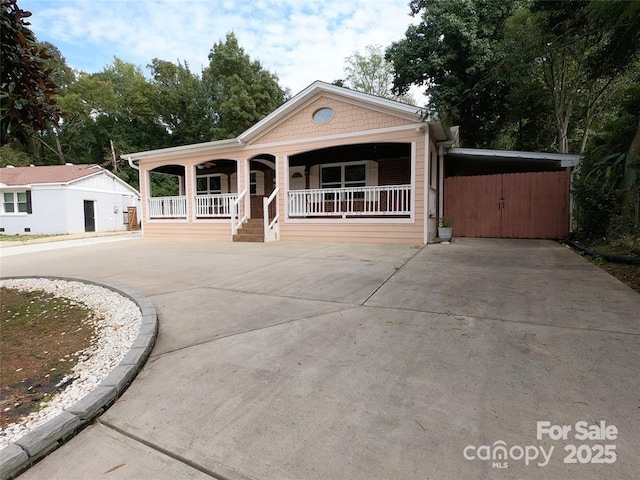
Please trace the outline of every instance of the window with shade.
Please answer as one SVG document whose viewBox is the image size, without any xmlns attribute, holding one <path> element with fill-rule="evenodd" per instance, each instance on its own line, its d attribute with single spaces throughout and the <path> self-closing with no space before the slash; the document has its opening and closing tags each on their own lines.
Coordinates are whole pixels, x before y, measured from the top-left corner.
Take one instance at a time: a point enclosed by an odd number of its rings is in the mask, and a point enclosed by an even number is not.
<svg viewBox="0 0 640 480">
<path fill-rule="evenodd" d="M 32 213 L 31 208 L 31 191 L 25 191 L 21 192 L 3 192 L 3 213 Z"/>
</svg>

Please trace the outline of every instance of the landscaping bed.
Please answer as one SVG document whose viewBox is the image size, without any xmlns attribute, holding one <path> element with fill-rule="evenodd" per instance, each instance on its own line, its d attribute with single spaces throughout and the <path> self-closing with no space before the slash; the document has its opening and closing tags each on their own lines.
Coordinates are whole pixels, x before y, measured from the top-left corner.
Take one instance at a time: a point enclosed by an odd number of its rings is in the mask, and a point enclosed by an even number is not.
<svg viewBox="0 0 640 480">
<path fill-rule="evenodd" d="M 0 322 L 0 366 L 3 374 L 0 380 L 0 449 L 20 439 L 75 405 L 97 387 L 114 369 L 129 351 L 138 336 L 142 317 L 140 309 L 131 299 L 112 290 L 88 283 L 47 278 L 16 278 L 0 280 L 2 303 Z"/>
<path fill-rule="evenodd" d="M 0 307 L 0 370 L 2 374 L 0 381 L 0 428 L 4 428 L 42 407 L 50 397 L 66 387 L 73 379 L 70 375 L 83 351 L 90 346 L 95 333 L 94 316 L 93 312 L 81 304 L 65 298 L 60 298 L 40 290 L 28 292 L 2 287 L 0 293 L 2 300 Z"/>
</svg>

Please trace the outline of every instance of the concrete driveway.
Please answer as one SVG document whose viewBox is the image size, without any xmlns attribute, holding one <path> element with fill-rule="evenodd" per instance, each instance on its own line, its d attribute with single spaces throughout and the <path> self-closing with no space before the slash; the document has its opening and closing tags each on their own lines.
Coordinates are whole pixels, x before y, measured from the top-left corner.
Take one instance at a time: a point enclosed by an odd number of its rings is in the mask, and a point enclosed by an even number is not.
<svg viewBox="0 0 640 480">
<path fill-rule="evenodd" d="M 148 478 L 289 479 L 574 479 L 635 478 L 640 467 L 640 295 L 565 248 L 552 241 L 457 239 L 453 244 L 424 247 L 287 243 L 247 244 L 147 238 L 2 257 L 1 275 L 46 275 L 73 276 L 126 285 L 149 297 L 158 310 L 160 333 L 150 361 L 119 401 L 95 423 L 22 476 L 26 479 Z M 582 429 L 595 437 L 605 429 L 607 438 L 582 439 Z M 566 439 L 553 436 L 565 426 Z"/>
</svg>

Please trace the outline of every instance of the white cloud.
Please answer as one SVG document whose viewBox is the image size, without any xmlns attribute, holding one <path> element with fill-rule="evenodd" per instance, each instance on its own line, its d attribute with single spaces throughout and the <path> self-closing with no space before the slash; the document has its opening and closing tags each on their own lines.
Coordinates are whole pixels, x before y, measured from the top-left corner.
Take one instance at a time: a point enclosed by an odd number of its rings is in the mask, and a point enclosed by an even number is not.
<svg viewBox="0 0 640 480">
<path fill-rule="evenodd" d="M 170 61 L 186 60 L 196 72 L 208 62 L 208 55 L 214 43 L 223 40 L 227 32 L 234 31 L 240 44 L 253 59 L 259 59 L 266 68 L 278 74 L 282 86 L 296 93 L 316 80 L 332 81 L 343 76 L 344 59 L 355 51 L 362 51 L 370 43 L 386 46 L 403 37 L 408 25 L 416 20 L 409 16 L 408 0 L 248 0 L 222 1 L 191 0 L 95 0 L 91 2 L 80 0 L 68 0 L 61 6 L 57 0 L 20 0 L 20 7 L 32 12 L 31 27 L 39 40 L 49 41 L 59 48 L 70 66 L 87 72 L 99 71 L 116 56 L 144 68 L 154 57 Z"/>
</svg>

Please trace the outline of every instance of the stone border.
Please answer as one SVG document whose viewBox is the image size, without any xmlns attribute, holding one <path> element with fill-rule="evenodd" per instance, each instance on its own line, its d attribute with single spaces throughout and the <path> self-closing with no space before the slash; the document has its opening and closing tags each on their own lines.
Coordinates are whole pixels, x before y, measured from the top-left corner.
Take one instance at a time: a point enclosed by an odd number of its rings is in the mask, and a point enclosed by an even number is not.
<svg viewBox="0 0 640 480">
<path fill-rule="evenodd" d="M 129 351 L 116 367 L 90 392 L 73 405 L 54 418 L 19 439 L 14 443 L 0 450 L 0 479 L 7 480 L 15 477 L 70 439 L 113 404 L 133 380 L 144 365 L 150 354 L 156 340 L 158 329 L 156 309 L 148 299 L 137 292 L 124 286 L 100 283 L 89 279 L 47 276 L 13 276 L 9 277 L 0 277 L 0 280 L 41 278 L 54 280 L 73 281 L 94 285 L 111 290 L 128 298 L 137 305 L 142 314 L 140 329 L 137 337 Z"/>
</svg>

